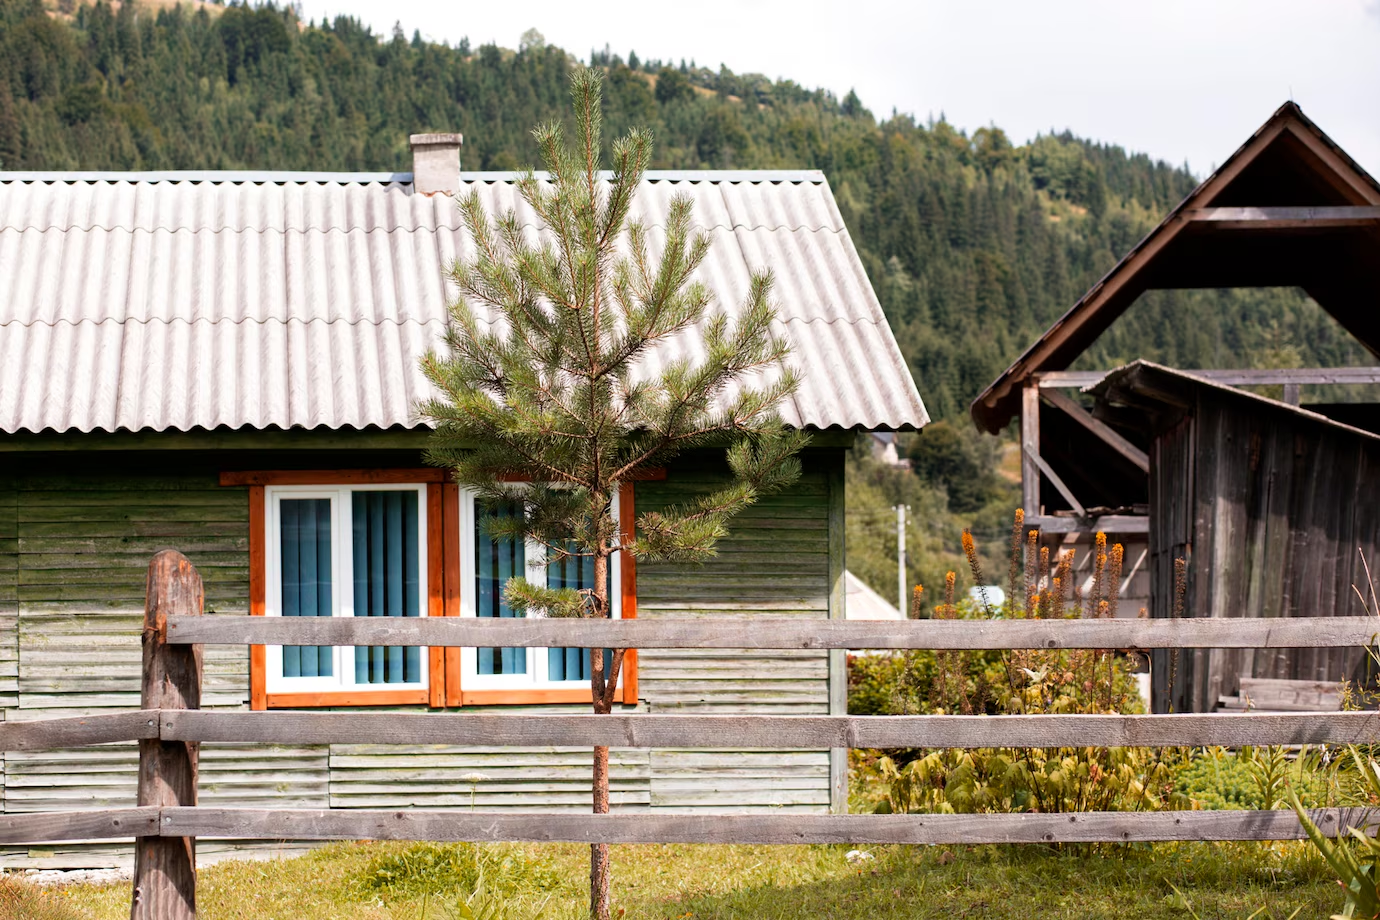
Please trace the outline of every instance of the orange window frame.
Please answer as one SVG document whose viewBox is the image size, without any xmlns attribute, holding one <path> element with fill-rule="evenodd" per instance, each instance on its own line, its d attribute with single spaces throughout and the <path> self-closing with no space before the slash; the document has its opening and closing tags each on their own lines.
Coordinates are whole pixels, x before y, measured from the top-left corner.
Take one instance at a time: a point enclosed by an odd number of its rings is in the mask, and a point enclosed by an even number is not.
<svg viewBox="0 0 1380 920">
<path fill-rule="evenodd" d="M 267 547 L 265 485 L 427 484 L 428 616 L 461 616 L 463 565 L 460 555 L 459 524 L 459 486 L 449 480 L 446 471 L 436 468 L 394 469 L 291 471 L 235 471 L 220 473 L 221 486 L 247 486 L 249 505 L 249 614 L 266 616 L 267 574 Z M 425 689 L 394 691 L 327 691 L 303 693 L 267 693 L 267 647 L 250 646 L 250 709 L 424 705 L 436 708 L 489 705 L 511 705 L 592 702 L 591 689 L 466 690 L 463 685 L 460 648 L 429 647 L 429 684 Z M 637 618 L 636 561 L 630 556 L 620 560 L 621 617 L 627 619 Z M 638 702 L 638 662 L 636 649 L 627 649 L 622 670 L 622 703 L 633 706 Z M 619 488 L 619 525 L 629 539 L 635 532 L 635 485 L 629 481 Z M 664 478 L 664 470 L 646 478 Z"/>
</svg>

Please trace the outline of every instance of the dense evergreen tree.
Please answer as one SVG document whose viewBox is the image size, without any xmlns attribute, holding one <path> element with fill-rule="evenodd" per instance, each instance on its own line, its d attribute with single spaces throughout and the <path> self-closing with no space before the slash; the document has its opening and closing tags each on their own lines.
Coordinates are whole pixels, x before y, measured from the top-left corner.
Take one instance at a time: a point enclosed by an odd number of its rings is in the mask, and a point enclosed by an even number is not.
<svg viewBox="0 0 1380 920">
<path fill-rule="evenodd" d="M 902 114 L 878 121 L 852 91 L 845 98 L 752 74 L 628 58 L 629 66 L 607 48 L 591 57 L 607 71 L 605 113 L 610 137 L 644 125 L 657 137 L 655 168 L 817 168 L 825 171 L 875 288 L 933 415 L 958 420 L 973 397 L 1194 186 L 1186 170 L 1067 134 L 1047 135 L 1018 148 L 994 125 L 966 135 L 942 119 L 922 125 Z M 409 132 L 462 131 L 468 169 L 510 169 L 539 160 L 529 126 L 562 117 L 572 56 L 530 34 L 517 53 L 493 45 L 448 47 L 395 31 L 380 37 L 349 17 L 301 27 L 291 10 L 270 5 L 158 9 L 101 3 L 53 16 L 40 0 L 0 0 L 0 165 L 7 169 L 215 169 L 406 170 Z M 1082 360 L 1092 367 L 1143 356 L 1186 367 L 1249 365 L 1263 360 L 1334 364 L 1365 360 L 1358 346 L 1299 291 L 1178 291 L 1147 294 Z"/>
</svg>

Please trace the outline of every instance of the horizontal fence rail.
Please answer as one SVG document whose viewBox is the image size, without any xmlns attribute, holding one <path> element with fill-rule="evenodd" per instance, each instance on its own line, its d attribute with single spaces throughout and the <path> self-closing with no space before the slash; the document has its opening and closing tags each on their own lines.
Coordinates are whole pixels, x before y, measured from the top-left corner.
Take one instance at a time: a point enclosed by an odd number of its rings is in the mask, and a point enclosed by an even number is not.
<svg viewBox="0 0 1380 920">
<path fill-rule="evenodd" d="M 289 840 L 422 840 L 444 842 L 513 842 L 643 844 L 679 843 L 694 844 L 981 844 L 1273 840 L 1303 839 L 1305 834 L 1293 811 L 1215 812 L 1096 812 L 1029 814 L 931 815 L 810 815 L 504 814 L 425 810 L 363 810 L 242 809 L 193 806 L 0 816 L 0 844 L 142 837 Z M 1373 832 L 1380 826 L 1380 814 L 1368 809 L 1310 809 L 1309 816 L 1325 835 L 1336 838 L 1352 827 Z"/>
<path fill-rule="evenodd" d="M 1279 840 L 1306 836 L 1293 811 L 931 815 L 482 813 L 409 809 L 239 809 L 196 806 L 200 744 L 388 744 L 408 746 L 731 749 L 1169 747 L 1380 743 L 1380 712 L 1178 714 L 1174 715 L 822 716 L 424 712 L 201 711 L 202 645 L 816 649 L 1042 649 L 1321 648 L 1376 645 L 1380 618 L 967 620 L 853 621 L 760 617 L 622 620 L 203 616 L 202 580 L 184 555 L 162 551 L 150 563 L 144 625 L 141 710 L 54 719 L 0 722 L 0 751 L 25 751 L 138 741 L 140 749 L 137 807 L 0 816 L 0 844 L 136 839 L 131 920 L 195 920 L 195 839 L 512 841 L 598 843 L 853 843 L 946 844 Z M 1380 811 L 1320 808 L 1309 814 L 1325 835 L 1336 837 L 1351 829 L 1380 830 Z"/>
<path fill-rule="evenodd" d="M 121 713 L 37 722 L 0 723 L 0 750 L 30 750 L 148 739 L 208 743 L 447 745 L 487 747 L 543 746 L 641 748 L 821 749 L 825 748 L 1170 747 L 1380 743 L 1380 714 L 1375 711 L 1271 714 L 1234 713 L 1162 715 L 838 716 L 808 716 L 635 714 L 631 715 L 349 712 L 265 712 L 168 710 Z"/>
<path fill-rule="evenodd" d="M 1107 648 L 1128 649 L 1193 648 L 1308 648 L 1366 646 L 1375 643 L 1380 632 L 1380 617 L 1274 618 L 912 620 L 900 621 L 858 621 L 762 617 L 602 620 L 543 618 L 506 618 L 438 617 L 434 618 L 205 616 L 168 618 L 168 644 L 504 647 L 727 648 L 740 649 L 904 649 L 975 650 Z"/>
</svg>

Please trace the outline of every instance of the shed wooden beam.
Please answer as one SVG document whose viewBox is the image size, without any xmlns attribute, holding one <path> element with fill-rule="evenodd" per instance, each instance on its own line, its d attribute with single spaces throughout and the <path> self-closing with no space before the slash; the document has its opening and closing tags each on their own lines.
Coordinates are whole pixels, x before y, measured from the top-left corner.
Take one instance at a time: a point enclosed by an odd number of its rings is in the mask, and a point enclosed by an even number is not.
<svg viewBox="0 0 1380 920">
<path fill-rule="evenodd" d="M 1108 445 L 1143 472 L 1148 474 L 1149 469 L 1148 455 L 1105 423 L 1097 419 L 1067 396 L 1055 390 L 1047 390 L 1041 394 L 1044 400 L 1062 411 Z"/>
<path fill-rule="evenodd" d="M 1031 458 L 1041 473 L 1050 480 L 1057 490 L 1070 505 L 1079 518 L 1086 517 L 1086 510 L 1069 488 L 1042 457 L 1035 453 Z"/>
<path fill-rule="evenodd" d="M 1343 367 L 1337 368 L 1237 369 L 1187 369 L 1182 372 L 1219 384 L 1231 386 L 1248 386 L 1290 384 L 1345 384 L 1349 385 L 1380 384 L 1380 367 Z M 1040 389 L 1085 389 L 1102 381 L 1111 371 L 1061 371 L 1042 373 L 1037 380 Z"/>
<path fill-rule="evenodd" d="M 1029 526 L 1038 528 L 1048 534 L 1088 533 L 1100 531 L 1109 534 L 1148 534 L 1149 517 L 1141 515 L 1105 515 L 1088 520 L 1081 520 L 1077 518 L 1064 516 L 1048 516 L 1026 520 Z"/>
<path fill-rule="evenodd" d="M 1183 220 L 1197 227 L 1221 230 L 1310 229 L 1369 227 L 1380 226 L 1380 206 L 1320 206 L 1316 207 L 1217 207 L 1186 209 L 1181 216 Z"/>
<path fill-rule="evenodd" d="M 1029 381 L 1022 390 L 1021 431 L 1022 462 L 1021 466 L 1022 482 L 1022 502 L 1026 519 L 1038 517 L 1043 514 L 1040 499 L 1038 458 L 1040 441 L 1039 418 L 1040 407 L 1038 385 Z"/>
</svg>

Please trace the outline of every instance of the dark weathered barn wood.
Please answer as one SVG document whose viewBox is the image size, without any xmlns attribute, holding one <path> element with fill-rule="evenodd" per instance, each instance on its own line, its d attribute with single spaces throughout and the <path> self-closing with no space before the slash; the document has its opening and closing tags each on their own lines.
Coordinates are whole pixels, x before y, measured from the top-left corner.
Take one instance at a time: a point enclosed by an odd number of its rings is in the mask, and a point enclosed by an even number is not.
<svg viewBox="0 0 1380 920">
<path fill-rule="evenodd" d="M 1334 618 L 1351 619 L 1367 613 L 1355 589 L 1367 584 L 1362 558 L 1376 559 L 1380 543 L 1380 437 L 1337 424 L 1315 414 L 1154 365 L 1139 363 L 1113 373 L 1096 391 L 1108 405 L 1135 406 L 1153 437 L 1151 489 L 1151 563 L 1157 582 L 1170 588 L 1155 595 L 1154 617 L 1185 616 L 1240 624 L 1300 621 L 1325 632 Z M 1224 649 L 1183 652 L 1177 664 L 1170 653 L 1158 653 L 1156 710 L 1199 711 L 1211 710 L 1223 695 L 1236 695 L 1241 677 L 1335 682 L 1364 676 L 1357 667 L 1369 659 L 1362 647 L 1299 649 Z M 1183 560 L 1184 594 L 1179 604 L 1173 590 L 1175 560 Z"/>
<path fill-rule="evenodd" d="M 1302 290 L 1374 356 L 1380 351 L 1380 185 L 1291 103 L 1287 103 L 1059 319 L 974 401 L 970 410 L 977 427 L 996 435 L 1019 414 L 1022 434 L 1022 499 L 1028 525 L 1043 532 L 1045 545 L 1085 555 L 1098 530 L 1149 558 L 1147 607 L 1155 617 L 1234 618 L 1332 617 L 1360 613 L 1350 589 L 1366 587 L 1357 570 L 1358 552 L 1375 550 L 1376 458 L 1365 431 L 1331 424 L 1306 411 L 1307 387 L 1380 384 L 1380 367 L 1166 370 L 1175 380 L 1146 371 L 1067 369 L 1148 290 L 1291 286 Z M 1354 649 L 1158 650 L 1151 659 L 1155 711 L 1210 711 L 1223 697 L 1235 698 L 1239 676 L 1313 681 L 1372 677 L 1356 670 L 1364 654 Z M 1373 401 L 1368 410 L 1319 406 L 1328 415 L 1380 432 L 1380 416 Z M 1222 388 L 1275 386 L 1280 400 L 1233 400 Z M 1079 387 L 1092 390 L 1099 398 L 1091 413 L 1058 390 Z M 1059 413 L 1041 412 L 1032 390 Z"/>
</svg>

